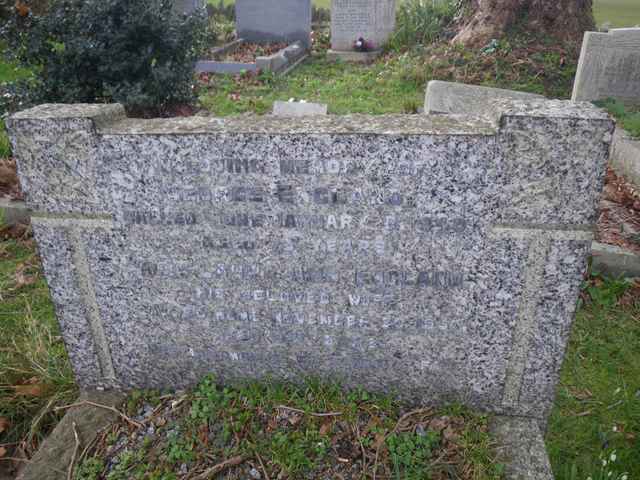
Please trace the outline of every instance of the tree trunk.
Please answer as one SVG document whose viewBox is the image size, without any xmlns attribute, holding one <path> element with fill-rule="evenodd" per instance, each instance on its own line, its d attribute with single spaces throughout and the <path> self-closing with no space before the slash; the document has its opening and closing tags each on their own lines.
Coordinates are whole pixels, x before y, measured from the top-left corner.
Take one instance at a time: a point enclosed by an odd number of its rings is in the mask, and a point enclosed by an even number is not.
<svg viewBox="0 0 640 480">
<path fill-rule="evenodd" d="M 528 31 L 542 33 L 561 40 L 574 41 L 581 41 L 584 31 L 595 29 L 592 8 L 592 0 L 471 0 L 472 15 L 453 40 L 453 42 L 462 43 L 468 46 L 484 46 L 492 39 L 499 39 L 507 29 L 517 23 Z"/>
</svg>

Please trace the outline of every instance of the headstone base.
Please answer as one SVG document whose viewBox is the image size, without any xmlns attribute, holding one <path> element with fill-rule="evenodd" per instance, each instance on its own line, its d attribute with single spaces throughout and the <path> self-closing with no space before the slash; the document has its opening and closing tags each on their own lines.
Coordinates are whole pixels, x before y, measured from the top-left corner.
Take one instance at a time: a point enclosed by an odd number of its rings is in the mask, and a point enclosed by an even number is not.
<svg viewBox="0 0 640 480">
<path fill-rule="evenodd" d="M 374 61 L 378 57 L 382 54 L 382 50 L 376 50 L 367 52 L 349 51 L 339 51 L 331 49 L 327 51 L 327 60 L 334 62 L 339 60 L 344 62 L 361 63 L 366 63 Z"/>
</svg>

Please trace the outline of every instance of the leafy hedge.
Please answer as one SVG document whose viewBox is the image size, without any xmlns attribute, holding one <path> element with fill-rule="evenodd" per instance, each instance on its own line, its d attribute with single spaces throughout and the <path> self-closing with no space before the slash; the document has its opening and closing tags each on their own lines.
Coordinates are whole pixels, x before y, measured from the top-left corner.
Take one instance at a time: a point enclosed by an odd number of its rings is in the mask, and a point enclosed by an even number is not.
<svg viewBox="0 0 640 480">
<path fill-rule="evenodd" d="M 30 88 L 35 102 L 119 102 L 124 104 L 130 112 L 162 113 L 174 105 L 192 102 L 194 97 L 193 88 L 194 64 L 204 47 L 207 37 L 206 18 L 204 10 L 188 16 L 175 12 L 171 0 L 52 0 L 48 13 L 41 16 L 30 14 L 24 17 L 16 9 L 3 30 L 9 49 L 21 63 L 38 71 L 36 83 Z"/>
</svg>

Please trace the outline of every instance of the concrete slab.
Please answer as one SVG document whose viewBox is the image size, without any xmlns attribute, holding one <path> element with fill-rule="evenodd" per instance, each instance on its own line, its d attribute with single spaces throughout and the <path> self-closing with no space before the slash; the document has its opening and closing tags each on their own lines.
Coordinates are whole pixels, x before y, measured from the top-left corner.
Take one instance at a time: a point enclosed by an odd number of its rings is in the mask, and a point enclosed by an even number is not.
<svg viewBox="0 0 640 480">
<path fill-rule="evenodd" d="M 368 52 L 347 51 L 327 50 L 327 60 L 334 62 L 339 60 L 344 62 L 359 63 L 366 63 L 374 61 L 376 58 L 382 54 L 382 50 L 376 50 Z"/>
<path fill-rule="evenodd" d="M 537 421 L 533 418 L 497 416 L 492 419 L 490 429 L 495 441 L 498 452 L 498 460 L 505 465 L 505 480 L 553 480 L 554 478 L 541 430 Z"/>
<path fill-rule="evenodd" d="M 327 104 L 300 102 L 293 102 L 275 101 L 273 108 L 273 114 L 279 116 L 298 116 L 321 115 L 326 115 L 328 107 Z"/>
<path fill-rule="evenodd" d="M 535 94 L 488 87 L 451 82 L 432 80 L 427 85 L 424 110 L 427 114 L 442 114 L 446 113 L 461 114 L 484 115 L 489 111 L 492 100 L 544 100 L 543 96 Z"/>
</svg>

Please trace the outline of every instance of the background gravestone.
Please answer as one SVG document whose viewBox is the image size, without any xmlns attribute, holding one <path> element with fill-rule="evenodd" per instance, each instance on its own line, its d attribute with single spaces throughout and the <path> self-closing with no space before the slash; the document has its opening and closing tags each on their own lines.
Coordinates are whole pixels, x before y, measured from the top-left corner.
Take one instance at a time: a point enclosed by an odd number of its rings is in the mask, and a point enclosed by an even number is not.
<svg viewBox="0 0 640 480">
<path fill-rule="evenodd" d="M 189 386 L 211 371 L 221 380 L 271 377 L 292 380 L 314 375 L 377 391 L 396 391 L 406 398 L 434 402 L 458 401 L 486 410 L 544 420 L 550 408 L 587 261 L 613 128 L 609 116 L 589 105 L 557 101 L 505 102 L 494 121 L 455 115 L 312 116 L 308 117 L 126 119 L 120 105 L 43 105 L 11 116 L 7 123 L 43 264 L 65 342 L 81 387 L 174 388 Z"/>
<path fill-rule="evenodd" d="M 354 43 L 361 37 L 373 44 L 374 49 L 379 50 L 387 41 L 394 30 L 395 24 L 396 0 L 332 0 L 331 13 L 331 49 L 336 52 L 349 52 L 354 50 Z"/>
<path fill-rule="evenodd" d="M 593 101 L 600 100 L 610 97 L 618 99 L 626 103 L 640 105 L 640 28 L 613 29 L 609 33 L 585 32 L 579 63 L 573 90 L 572 101 Z"/>
<path fill-rule="evenodd" d="M 289 42 L 300 41 L 308 49 L 311 45 L 310 37 L 311 27 L 311 0 L 236 0 L 235 6 L 236 16 L 236 28 L 238 37 L 247 41 L 259 43 L 274 42 Z"/>
<path fill-rule="evenodd" d="M 204 8 L 204 0 L 174 0 L 174 9 L 179 13 L 190 14 L 197 10 Z"/>
</svg>

